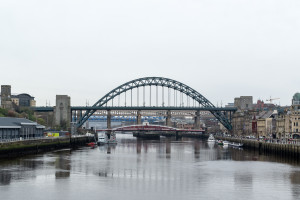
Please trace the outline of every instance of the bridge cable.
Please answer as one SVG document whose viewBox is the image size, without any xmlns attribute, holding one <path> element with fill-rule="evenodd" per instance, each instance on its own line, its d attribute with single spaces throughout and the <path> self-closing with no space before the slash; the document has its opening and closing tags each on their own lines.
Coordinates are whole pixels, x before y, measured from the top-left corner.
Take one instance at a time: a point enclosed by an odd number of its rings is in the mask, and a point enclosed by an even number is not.
<svg viewBox="0 0 300 200">
<path fill-rule="evenodd" d="M 139 88 L 137 86 L 137 106 L 139 106 Z"/>
<path fill-rule="evenodd" d="M 164 87 L 162 85 L 162 107 L 164 107 Z"/>
<path fill-rule="evenodd" d="M 170 88 L 168 86 L 168 105 L 170 108 Z"/>
<path fill-rule="evenodd" d="M 145 86 L 143 86 L 143 105 L 145 108 Z"/>
<path fill-rule="evenodd" d="M 158 107 L 158 86 L 156 84 L 156 107 Z"/>
<path fill-rule="evenodd" d="M 151 106 L 151 84 L 150 86 L 150 108 Z"/>
</svg>

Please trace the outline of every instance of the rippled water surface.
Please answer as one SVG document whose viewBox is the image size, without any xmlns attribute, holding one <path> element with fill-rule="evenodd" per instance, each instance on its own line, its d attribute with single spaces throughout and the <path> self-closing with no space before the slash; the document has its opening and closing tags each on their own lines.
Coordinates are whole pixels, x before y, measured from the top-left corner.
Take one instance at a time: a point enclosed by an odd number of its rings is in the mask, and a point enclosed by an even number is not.
<svg viewBox="0 0 300 200">
<path fill-rule="evenodd" d="M 119 143 L 115 146 L 103 146 L 93 149 L 86 147 L 75 150 L 66 149 L 37 155 L 7 160 L 0 160 L 0 190 L 1 200 L 14 199 L 30 200 L 35 199 L 120 199 L 140 200 L 153 199 L 277 199 L 300 199 L 300 167 L 299 163 L 288 158 L 265 155 L 261 155 L 257 152 L 248 150 L 226 148 L 213 144 L 208 144 L 205 140 L 184 138 L 178 141 L 173 138 L 162 138 L 158 140 L 145 140 L 137 139 L 129 135 L 117 135 Z"/>
</svg>

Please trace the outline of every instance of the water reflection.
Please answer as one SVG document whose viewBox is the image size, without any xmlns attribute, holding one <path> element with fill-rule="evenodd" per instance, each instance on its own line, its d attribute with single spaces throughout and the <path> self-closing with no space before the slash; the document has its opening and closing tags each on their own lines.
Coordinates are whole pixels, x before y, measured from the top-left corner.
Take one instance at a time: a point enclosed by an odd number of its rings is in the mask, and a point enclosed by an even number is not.
<svg viewBox="0 0 300 200">
<path fill-rule="evenodd" d="M 39 190 L 34 190 L 23 199 L 33 199 L 37 196 L 51 193 L 51 199 L 75 199 L 96 198 L 123 199 L 218 199 L 239 199 L 247 197 L 247 199 L 271 199 L 278 198 L 295 199 L 299 198 L 300 184 L 300 168 L 298 163 L 288 158 L 279 156 L 262 154 L 258 152 L 245 149 L 237 149 L 224 147 L 198 139 L 183 138 L 179 140 L 163 137 L 159 140 L 145 140 L 126 135 L 118 135 L 118 145 L 103 145 L 96 149 L 84 148 L 73 150 L 63 150 L 16 159 L 0 161 L 0 191 L 2 199 L 10 199 L 9 189 L 17 186 L 21 189 L 13 191 L 20 195 L 27 191 L 34 184 L 38 185 Z"/>
<path fill-rule="evenodd" d="M 0 161 L 0 184 L 6 185 L 10 184 L 12 180 L 22 180 L 28 178 L 35 178 L 36 176 L 34 172 L 37 169 L 42 166 L 43 162 L 40 158 L 41 157 L 27 156 L 23 157 L 25 158 L 19 159 L 11 159 Z"/>
<path fill-rule="evenodd" d="M 65 150 L 63 151 L 58 151 L 56 155 L 57 155 L 56 161 L 55 162 L 55 166 L 56 170 L 55 175 L 56 178 L 66 178 L 70 177 L 71 163 L 71 158 L 70 160 L 71 152 L 70 150 Z"/>
<path fill-rule="evenodd" d="M 0 185 L 9 185 L 11 181 L 12 177 L 11 173 L 8 171 L 1 170 L 0 173 Z"/>
</svg>

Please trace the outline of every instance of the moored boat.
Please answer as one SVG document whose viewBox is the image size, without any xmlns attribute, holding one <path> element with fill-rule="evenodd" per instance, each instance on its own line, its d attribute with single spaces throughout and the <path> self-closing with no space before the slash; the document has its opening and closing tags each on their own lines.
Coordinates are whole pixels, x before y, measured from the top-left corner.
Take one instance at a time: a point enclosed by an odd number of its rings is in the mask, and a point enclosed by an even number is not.
<svg viewBox="0 0 300 200">
<path fill-rule="evenodd" d="M 229 143 L 230 146 L 237 147 L 243 147 L 243 143 L 238 143 L 232 142 L 234 143 Z"/>
<path fill-rule="evenodd" d="M 96 148 L 95 147 L 97 144 L 95 142 L 94 142 L 87 143 L 88 146 L 92 148 Z"/>
<path fill-rule="evenodd" d="M 226 146 L 230 145 L 229 144 L 229 142 L 227 141 L 223 141 L 223 145 Z"/>
<path fill-rule="evenodd" d="M 223 145 L 223 141 L 221 140 L 217 140 L 217 144 L 219 145 Z"/>
<path fill-rule="evenodd" d="M 211 133 L 207 141 L 210 142 L 215 142 L 216 141 L 213 135 Z"/>
<path fill-rule="evenodd" d="M 108 136 L 104 133 L 99 133 L 98 136 L 98 140 L 97 144 L 99 145 L 110 144 L 117 144 L 117 142 L 115 134 L 112 134 L 109 139 Z"/>
</svg>

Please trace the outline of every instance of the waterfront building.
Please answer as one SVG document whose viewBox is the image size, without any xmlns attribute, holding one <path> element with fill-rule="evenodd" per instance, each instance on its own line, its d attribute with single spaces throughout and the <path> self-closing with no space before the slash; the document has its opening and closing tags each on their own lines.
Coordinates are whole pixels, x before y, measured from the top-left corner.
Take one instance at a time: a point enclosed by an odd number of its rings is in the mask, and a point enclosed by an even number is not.
<svg viewBox="0 0 300 200">
<path fill-rule="evenodd" d="M 232 120 L 233 129 L 233 133 L 238 136 L 245 136 L 252 135 L 252 121 L 253 111 L 247 110 L 239 110 L 235 113 L 234 114 Z"/>
<path fill-rule="evenodd" d="M 258 135 L 257 132 L 258 134 L 257 129 L 257 122 L 256 115 L 254 115 L 252 119 L 252 135 L 256 137 L 258 137 Z"/>
<path fill-rule="evenodd" d="M 43 136 L 43 132 L 45 127 L 37 123 L 24 118 L 1 117 L 0 117 L 0 141 L 18 140 L 21 139 L 31 139 L 41 137 Z"/>
<path fill-rule="evenodd" d="M 278 117 L 276 120 L 276 134 L 277 138 L 288 139 L 300 139 L 300 93 L 296 93 L 293 97 L 292 101 L 292 105 L 288 108 L 286 108 L 283 110 L 279 112 Z"/>
<path fill-rule="evenodd" d="M 260 112 L 258 118 L 257 123 L 258 135 L 260 136 L 277 138 L 278 139 L 300 139 L 300 93 L 296 93 L 293 97 L 292 104 L 289 108 L 285 107 L 278 108 L 275 110 L 264 111 Z"/>
<path fill-rule="evenodd" d="M 292 102 L 292 104 L 289 112 L 288 112 L 290 124 L 290 137 L 294 139 L 300 139 L 300 93 L 296 93 L 293 97 Z"/>
<path fill-rule="evenodd" d="M 285 124 L 286 120 L 286 111 L 283 111 L 279 113 L 277 118 L 276 121 L 276 138 L 280 139 L 284 138 L 288 138 L 289 136 L 290 135 L 286 134 L 286 122 Z"/>
<path fill-rule="evenodd" d="M 274 137 L 274 135 L 276 132 L 276 119 L 277 111 L 269 110 L 270 111 L 265 111 L 259 112 L 257 116 L 256 115 L 257 121 L 257 131 L 258 137 L 264 137 L 269 138 Z"/>
</svg>

